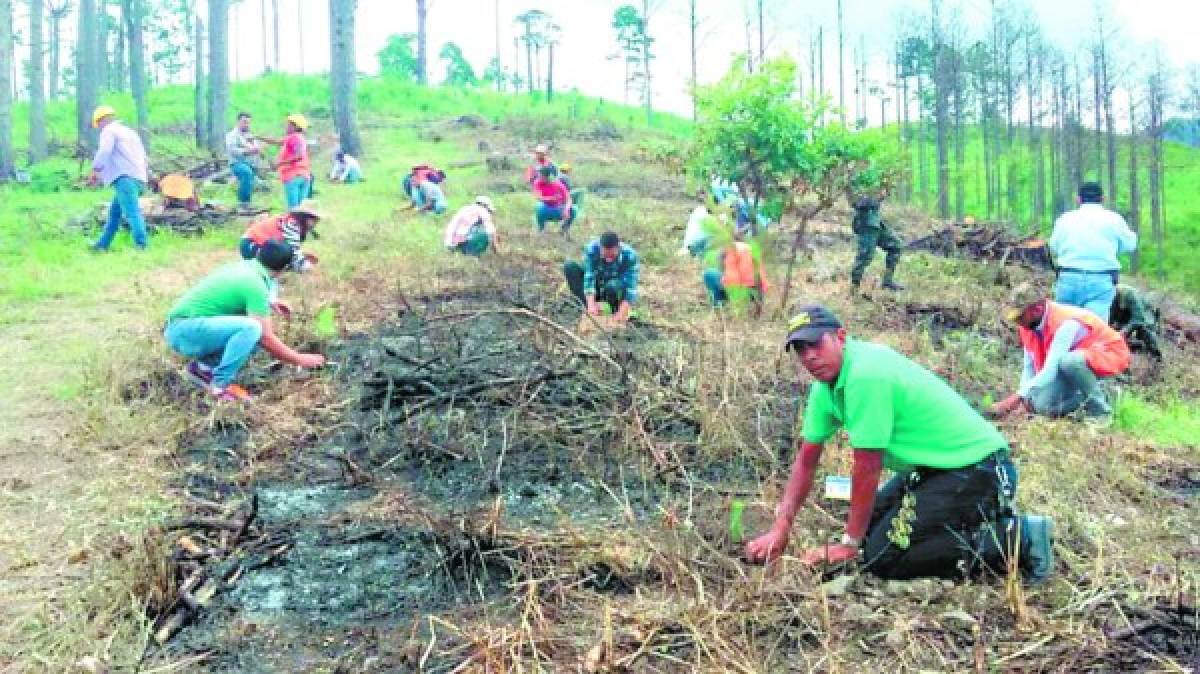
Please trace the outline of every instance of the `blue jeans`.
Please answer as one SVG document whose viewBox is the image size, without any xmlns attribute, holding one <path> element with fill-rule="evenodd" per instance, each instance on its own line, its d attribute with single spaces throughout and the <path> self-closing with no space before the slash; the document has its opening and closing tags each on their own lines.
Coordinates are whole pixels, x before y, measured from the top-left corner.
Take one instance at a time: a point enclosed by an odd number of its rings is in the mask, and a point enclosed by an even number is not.
<svg viewBox="0 0 1200 674">
<path fill-rule="evenodd" d="M 1082 406 L 1086 415 L 1091 416 L 1109 415 L 1112 411 L 1098 377 L 1094 374 L 1086 362 L 1084 355 L 1078 351 L 1072 351 L 1060 360 L 1055 378 L 1045 385 L 1029 391 L 1029 400 L 1035 412 L 1050 417 L 1060 417 L 1070 414 Z"/>
<path fill-rule="evenodd" d="M 703 271 L 703 281 L 708 291 L 710 300 L 714 306 L 720 306 L 729 299 L 722 283 L 722 274 L 719 270 L 711 269 Z"/>
<path fill-rule="evenodd" d="M 245 316 L 219 316 L 215 317 L 176 319 L 170 321 L 164 332 L 167 343 L 174 351 L 186 357 L 198 360 L 213 367 L 213 385 L 224 388 L 232 383 L 240 370 L 256 350 L 262 335 L 262 325 L 253 318 Z"/>
<path fill-rule="evenodd" d="M 141 214 L 138 200 L 142 189 L 142 183 L 129 176 L 120 176 L 112 184 L 114 191 L 114 197 L 110 205 L 106 225 L 99 239 L 93 246 L 99 250 L 108 250 L 121 224 L 122 216 L 128 221 L 135 246 L 144 249 L 147 243 L 147 236 L 145 224 Z"/>
<path fill-rule="evenodd" d="M 284 184 L 284 188 L 286 207 L 289 210 L 299 205 L 304 199 L 308 197 L 310 188 L 310 181 L 308 177 L 302 176 L 298 176 L 293 178 Z"/>
<path fill-rule="evenodd" d="M 1106 322 L 1109 320 L 1109 314 L 1116 289 L 1112 275 L 1106 272 L 1094 273 L 1085 273 L 1069 271 L 1061 271 L 1058 277 L 1055 289 L 1055 302 L 1087 309 Z"/>
<path fill-rule="evenodd" d="M 553 221 L 557 221 L 561 222 L 562 231 L 565 231 L 569 229 L 575 217 L 575 208 L 573 206 L 564 213 L 564 209 L 560 207 L 551 207 L 544 203 L 539 203 L 535 215 L 535 223 L 536 227 L 539 232 L 544 231 L 546 222 Z"/>
<path fill-rule="evenodd" d="M 256 175 L 254 169 L 248 162 L 242 161 L 231 162 L 230 169 L 237 179 L 238 183 L 237 197 L 240 205 L 249 205 L 252 199 L 253 190 L 255 185 Z"/>
</svg>

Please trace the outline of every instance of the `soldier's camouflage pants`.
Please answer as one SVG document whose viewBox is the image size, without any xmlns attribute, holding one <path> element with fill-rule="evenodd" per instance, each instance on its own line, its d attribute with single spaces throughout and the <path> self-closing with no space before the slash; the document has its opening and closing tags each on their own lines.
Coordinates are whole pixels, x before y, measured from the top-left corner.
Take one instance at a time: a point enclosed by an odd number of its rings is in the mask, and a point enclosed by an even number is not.
<svg viewBox="0 0 1200 674">
<path fill-rule="evenodd" d="M 850 278 L 855 286 L 859 284 L 867 267 L 873 258 L 876 247 L 885 251 L 886 255 L 883 282 L 887 282 L 892 280 L 904 243 L 887 224 L 881 222 L 879 228 L 869 227 L 859 227 L 854 229 L 857 242 L 857 250 Z"/>
</svg>

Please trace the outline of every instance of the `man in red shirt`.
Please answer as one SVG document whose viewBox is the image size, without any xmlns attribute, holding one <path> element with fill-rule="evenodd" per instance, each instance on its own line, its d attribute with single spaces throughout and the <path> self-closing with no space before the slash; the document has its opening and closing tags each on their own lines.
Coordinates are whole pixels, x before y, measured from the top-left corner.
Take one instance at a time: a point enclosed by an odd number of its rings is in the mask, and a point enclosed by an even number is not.
<svg viewBox="0 0 1200 674">
<path fill-rule="evenodd" d="M 566 236 L 575 217 L 575 210 L 569 190 L 558 177 L 556 169 L 552 165 L 540 168 L 540 175 L 533 183 L 533 192 L 535 197 L 539 202 L 535 213 L 534 222 L 537 232 L 543 232 L 547 221 L 556 221 L 561 223 L 561 233 Z"/>
</svg>

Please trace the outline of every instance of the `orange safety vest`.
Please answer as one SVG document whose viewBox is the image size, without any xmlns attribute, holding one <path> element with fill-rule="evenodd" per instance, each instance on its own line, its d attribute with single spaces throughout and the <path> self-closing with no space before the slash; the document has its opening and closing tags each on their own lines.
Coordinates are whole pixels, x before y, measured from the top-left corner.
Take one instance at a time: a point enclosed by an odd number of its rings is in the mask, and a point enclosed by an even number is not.
<svg viewBox="0 0 1200 674">
<path fill-rule="evenodd" d="M 1116 375 L 1126 370 L 1130 363 L 1130 351 L 1123 337 L 1092 312 L 1080 308 L 1047 301 L 1044 328 L 1040 335 L 1035 331 L 1019 326 L 1018 331 L 1021 342 L 1026 351 L 1031 354 L 1035 372 L 1040 372 L 1044 365 L 1047 353 L 1057 331 L 1066 320 L 1076 320 L 1084 326 L 1086 334 L 1072 350 L 1082 352 L 1089 367 L 1097 376 L 1103 377 Z"/>
<path fill-rule="evenodd" d="M 761 282 L 761 290 L 764 295 L 768 291 L 769 285 L 761 264 L 756 265 L 751 247 L 747 244 L 742 242 L 735 242 L 724 251 L 722 285 L 726 287 L 734 286 L 752 288 L 756 286 L 756 280 L 755 268 L 758 267 L 758 278 Z"/>
<path fill-rule="evenodd" d="M 272 240 L 286 242 L 283 226 L 286 220 L 290 217 L 288 213 L 277 216 L 271 217 L 252 223 L 244 233 L 242 238 L 249 239 L 257 246 L 261 246 Z"/>
</svg>

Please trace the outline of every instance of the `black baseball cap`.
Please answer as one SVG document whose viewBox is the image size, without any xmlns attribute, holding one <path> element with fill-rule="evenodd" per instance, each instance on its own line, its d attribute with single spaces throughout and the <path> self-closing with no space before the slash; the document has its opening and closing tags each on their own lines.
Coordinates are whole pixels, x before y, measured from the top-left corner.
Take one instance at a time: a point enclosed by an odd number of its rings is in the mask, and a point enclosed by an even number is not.
<svg viewBox="0 0 1200 674">
<path fill-rule="evenodd" d="M 797 343 L 810 344 L 816 343 L 824 334 L 843 328 L 841 321 L 826 307 L 819 305 L 809 305 L 801 308 L 797 314 L 789 321 L 787 337 L 785 341 L 785 351 L 800 347 L 792 345 Z"/>
<path fill-rule="evenodd" d="M 619 235 L 612 231 L 605 231 L 598 240 L 602 248 L 611 249 L 617 247 L 620 243 Z"/>
<path fill-rule="evenodd" d="M 272 271 L 284 271 L 293 260 L 295 252 L 293 246 L 285 242 L 274 240 L 269 240 L 260 247 L 256 257 L 263 266 Z"/>
</svg>

